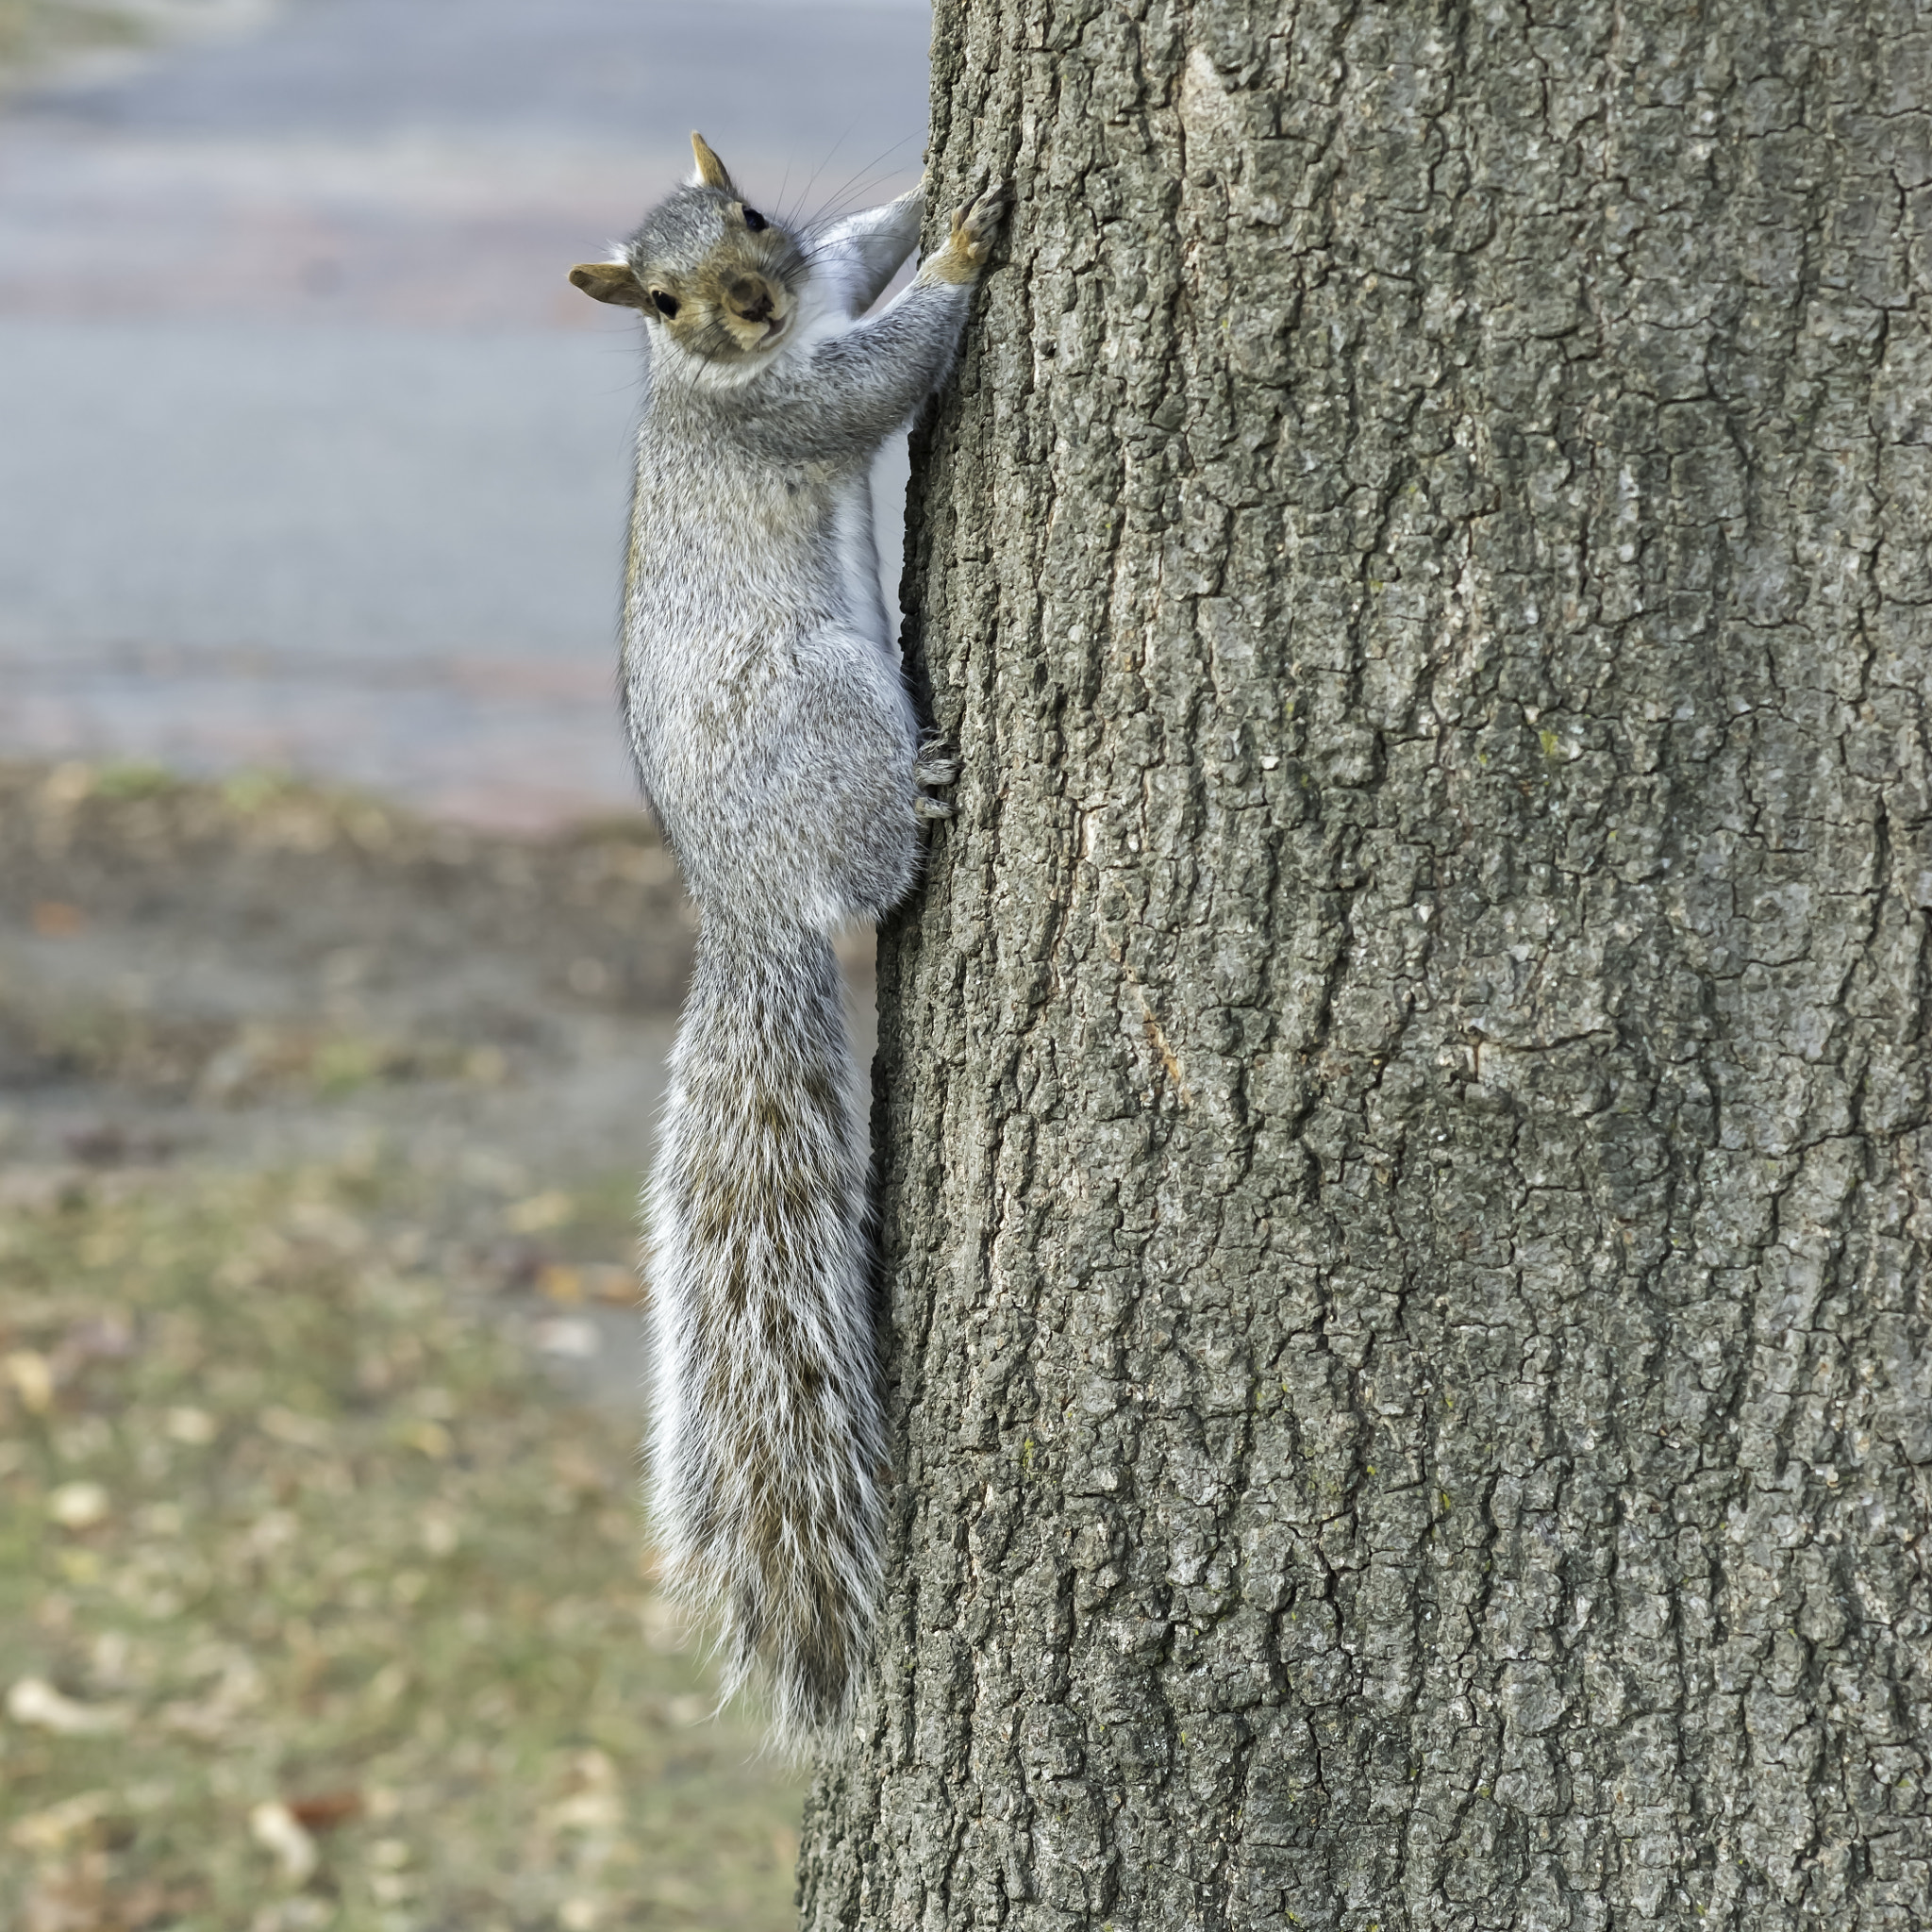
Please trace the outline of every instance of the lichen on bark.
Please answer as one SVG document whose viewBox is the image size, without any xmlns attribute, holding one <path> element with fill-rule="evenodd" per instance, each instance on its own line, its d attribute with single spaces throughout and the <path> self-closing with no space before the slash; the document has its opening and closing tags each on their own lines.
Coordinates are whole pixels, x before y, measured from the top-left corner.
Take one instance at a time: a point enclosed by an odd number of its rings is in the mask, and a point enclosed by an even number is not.
<svg viewBox="0 0 1932 1932">
<path fill-rule="evenodd" d="M 877 1130 L 896 1491 L 878 1691 L 850 1751 L 819 1776 L 800 1870 L 809 1927 L 1220 1928 L 1921 1928 L 1931 1923 L 1928 1244 L 1932 1224 L 1926 916 L 1932 908 L 1931 490 L 1932 28 L 1904 7 L 1452 6 L 941 0 L 934 34 L 935 199 L 1009 175 L 1019 208 L 957 385 L 923 436 L 908 575 L 915 649 L 967 769 L 920 903 L 882 938 Z"/>
</svg>

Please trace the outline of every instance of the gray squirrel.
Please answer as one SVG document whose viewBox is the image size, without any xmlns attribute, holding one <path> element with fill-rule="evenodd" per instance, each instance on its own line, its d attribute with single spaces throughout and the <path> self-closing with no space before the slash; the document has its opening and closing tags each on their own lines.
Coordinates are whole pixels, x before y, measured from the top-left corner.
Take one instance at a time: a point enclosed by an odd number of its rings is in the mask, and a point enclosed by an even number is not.
<svg viewBox="0 0 1932 1932">
<path fill-rule="evenodd" d="M 622 689 L 629 736 L 646 799 L 702 915 L 692 983 L 675 1043 L 648 1211 L 651 1350 L 650 1504 L 668 1589 L 686 1605 L 721 1617 L 728 1693 L 762 1678 L 780 1741 L 807 1746 L 849 1718 L 869 1661 L 879 1588 L 887 1460 L 875 1357 L 868 1135 L 850 1100 L 853 1072 L 832 933 L 894 908 L 914 884 L 921 822 L 952 811 L 924 789 L 951 784 L 958 766 L 921 739 L 878 586 L 869 487 L 874 456 L 947 375 L 1007 195 L 995 186 L 953 216 L 948 239 L 892 304 L 861 320 L 916 244 L 924 204 L 920 190 L 817 231 L 792 232 L 747 204 L 715 153 L 694 133 L 695 177 L 653 210 L 609 262 L 578 265 L 569 279 L 594 298 L 641 309 L 648 350 L 624 591 Z"/>
</svg>

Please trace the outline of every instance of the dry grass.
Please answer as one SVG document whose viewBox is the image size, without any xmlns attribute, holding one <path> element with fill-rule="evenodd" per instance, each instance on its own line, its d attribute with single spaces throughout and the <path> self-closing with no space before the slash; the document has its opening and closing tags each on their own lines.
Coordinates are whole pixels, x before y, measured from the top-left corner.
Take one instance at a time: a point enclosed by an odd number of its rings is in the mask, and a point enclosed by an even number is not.
<svg viewBox="0 0 1932 1932">
<path fill-rule="evenodd" d="M 736 1721 L 711 1722 L 708 1684 L 653 1590 L 639 1546 L 627 1430 L 563 1401 L 500 1332 L 486 1302 L 432 1262 L 400 1181 L 349 1166 L 278 1176 L 124 1174 L 65 1182 L 0 1209 L 0 1924 L 25 1931 L 431 1932 L 431 1928 L 774 1927 L 790 1923 L 799 1786 Z"/>
</svg>

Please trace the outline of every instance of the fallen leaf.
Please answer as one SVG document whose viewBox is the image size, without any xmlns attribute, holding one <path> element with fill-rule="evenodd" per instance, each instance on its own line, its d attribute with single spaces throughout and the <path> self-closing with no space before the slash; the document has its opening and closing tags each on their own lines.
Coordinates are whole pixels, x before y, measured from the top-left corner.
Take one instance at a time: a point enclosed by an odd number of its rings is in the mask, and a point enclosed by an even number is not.
<svg viewBox="0 0 1932 1932">
<path fill-rule="evenodd" d="M 54 1382 L 51 1365 L 43 1355 L 32 1350 L 20 1350 L 8 1354 L 4 1360 L 5 1373 L 25 1408 L 32 1414 L 45 1414 L 52 1405 Z"/>
<path fill-rule="evenodd" d="M 380 1707 L 391 1705 L 400 1699 L 408 1687 L 410 1674 L 401 1662 L 392 1660 L 376 1672 L 367 1687 L 370 1700 Z"/>
<path fill-rule="evenodd" d="M 291 1885 L 301 1885 L 314 1873 L 320 1856 L 313 1837 L 287 1805 L 278 1799 L 259 1803 L 249 1812 L 249 1828 L 257 1842 L 275 1857 L 285 1880 Z"/>
<path fill-rule="evenodd" d="M 571 1195 L 559 1190 L 548 1190 L 514 1204 L 505 1211 L 505 1223 L 514 1233 L 528 1234 L 554 1228 L 567 1223 L 574 1217 L 575 1207 Z"/>
<path fill-rule="evenodd" d="M 434 1557 L 447 1557 L 457 1548 L 460 1541 L 460 1528 L 456 1519 L 439 1509 L 425 1511 L 421 1521 L 421 1537 L 424 1548 Z"/>
<path fill-rule="evenodd" d="M 46 1507 L 48 1515 L 63 1527 L 75 1530 L 90 1528 L 104 1521 L 109 1513 L 110 1506 L 107 1490 L 97 1482 L 76 1481 L 58 1486 L 48 1495 Z"/>
<path fill-rule="evenodd" d="M 327 1448 L 334 1435 L 329 1424 L 321 1418 L 301 1414 L 284 1407 L 273 1406 L 262 1409 L 258 1418 L 258 1426 L 267 1434 L 278 1441 L 308 1449 Z"/>
<path fill-rule="evenodd" d="M 572 1306 L 591 1300 L 609 1306 L 633 1306 L 641 1298 L 637 1277 L 630 1269 L 615 1264 L 582 1264 L 549 1263 L 539 1267 L 536 1275 L 537 1291 L 553 1301 Z"/>
<path fill-rule="evenodd" d="M 575 1266 L 552 1263 L 538 1269 L 536 1284 L 539 1292 L 551 1301 L 571 1305 L 581 1303 L 585 1292 L 583 1272 Z"/>
<path fill-rule="evenodd" d="M 130 1717 L 126 1707 L 112 1705 L 88 1706 L 65 1696 L 43 1679 L 28 1675 L 15 1682 L 7 1694 L 7 1714 L 16 1723 L 67 1736 L 98 1735 L 125 1729 Z"/>
<path fill-rule="evenodd" d="M 591 1789 L 616 1791 L 620 1783 L 618 1767 L 608 1752 L 593 1746 L 575 1751 L 570 1758 L 568 1774 L 572 1790 Z"/>
<path fill-rule="evenodd" d="M 364 1807 L 364 1801 L 359 1790 L 343 1789 L 287 1800 L 287 1809 L 297 1824 L 312 1834 L 328 1831 L 360 1814 Z"/>
<path fill-rule="evenodd" d="M 538 1323 L 532 1330 L 532 1338 L 540 1351 L 566 1358 L 586 1359 L 598 1355 L 600 1344 L 598 1330 L 593 1323 L 579 1318 L 560 1317 Z"/>
<path fill-rule="evenodd" d="M 615 1264 L 600 1264 L 586 1267 L 581 1271 L 587 1294 L 592 1299 L 609 1306 L 633 1307 L 641 1300 L 641 1291 L 638 1276 L 632 1269 Z"/>
<path fill-rule="evenodd" d="M 615 1829 L 623 1821 L 623 1806 L 617 1794 L 609 1790 L 592 1790 L 575 1793 L 548 1807 L 544 1814 L 545 1821 L 554 1828 L 596 1832 Z"/>
<path fill-rule="evenodd" d="M 402 1432 L 401 1440 L 408 1446 L 415 1448 L 434 1460 L 446 1460 L 453 1453 L 454 1441 L 449 1430 L 438 1422 L 426 1419 L 418 1419 L 408 1425 Z"/>
<path fill-rule="evenodd" d="M 115 1799 L 112 1791 L 99 1790 L 81 1792 L 61 1802 L 19 1819 L 9 1829 L 8 1841 L 21 1850 L 42 1854 L 59 1851 L 72 1838 L 85 1831 L 114 1808 Z"/>
<path fill-rule="evenodd" d="M 290 1510 L 275 1508 L 264 1511 L 251 1525 L 243 1541 L 249 1551 L 258 1555 L 266 1555 L 297 1541 L 300 1535 L 300 1520 Z"/>
</svg>

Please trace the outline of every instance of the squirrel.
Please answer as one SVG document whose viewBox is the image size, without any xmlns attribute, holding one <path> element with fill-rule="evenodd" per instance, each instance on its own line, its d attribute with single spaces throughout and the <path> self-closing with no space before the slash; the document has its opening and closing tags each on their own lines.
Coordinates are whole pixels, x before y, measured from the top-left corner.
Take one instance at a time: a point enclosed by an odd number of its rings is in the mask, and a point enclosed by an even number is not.
<svg viewBox="0 0 1932 1932">
<path fill-rule="evenodd" d="M 576 266 L 569 280 L 595 299 L 641 311 L 647 359 L 623 595 L 621 686 L 628 735 L 646 802 L 702 915 L 691 986 L 670 1061 L 669 1093 L 646 1203 L 651 1343 L 648 1497 L 668 1591 L 690 1609 L 720 1617 L 727 1695 L 762 1679 L 779 1743 L 805 1749 L 850 1719 L 868 1667 L 881 1578 L 887 1454 L 875 1354 L 870 1139 L 851 1099 L 855 1078 L 832 934 L 898 905 L 915 883 L 922 823 L 952 814 L 929 791 L 955 780 L 959 766 L 921 735 L 878 585 L 869 491 L 873 458 L 946 377 L 1008 195 L 997 184 L 953 215 L 948 237 L 891 305 L 865 316 L 919 240 L 924 189 L 818 229 L 791 228 L 747 203 L 716 153 L 694 132 L 695 175 L 653 210 L 609 261 Z"/>
</svg>

